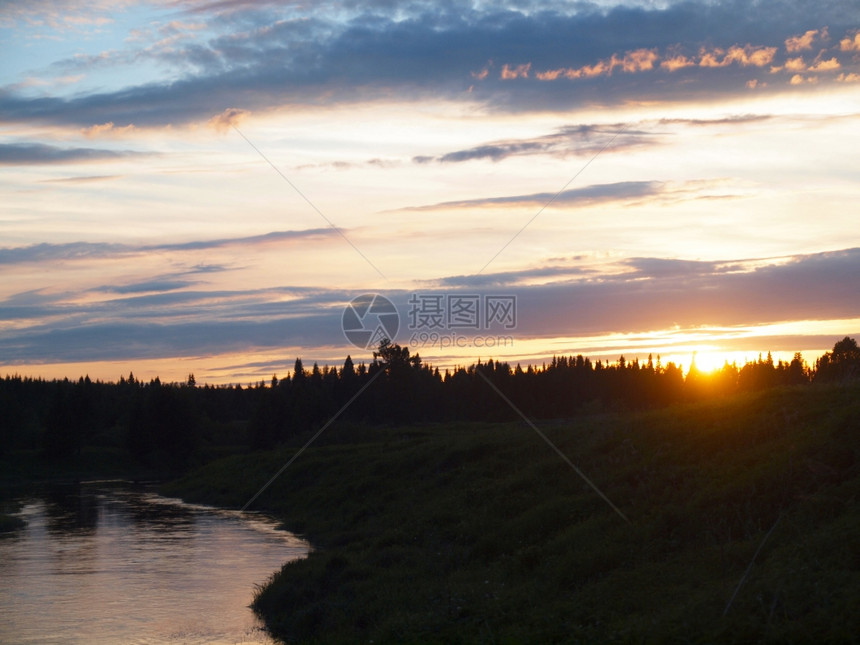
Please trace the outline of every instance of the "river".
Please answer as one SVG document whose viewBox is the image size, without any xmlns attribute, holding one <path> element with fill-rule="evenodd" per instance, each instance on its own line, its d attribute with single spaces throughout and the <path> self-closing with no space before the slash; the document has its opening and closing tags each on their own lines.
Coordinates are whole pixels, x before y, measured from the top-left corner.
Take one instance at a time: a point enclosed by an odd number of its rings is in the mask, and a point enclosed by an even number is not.
<svg viewBox="0 0 860 645">
<path fill-rule="evenodd" d="M 153 644 L 157 643 L 208 644 L 273 644 L 259 620 L 249 608 L 255 589 L 287 561 L 307 556 L 309 544 L 277 528 L 273 520 L 259 515 L 186 504 L 143 489 L 102 485 L 54 487 L 19 499 L 26 528 L 0 536 L 0 644 Z"/>
</svg>

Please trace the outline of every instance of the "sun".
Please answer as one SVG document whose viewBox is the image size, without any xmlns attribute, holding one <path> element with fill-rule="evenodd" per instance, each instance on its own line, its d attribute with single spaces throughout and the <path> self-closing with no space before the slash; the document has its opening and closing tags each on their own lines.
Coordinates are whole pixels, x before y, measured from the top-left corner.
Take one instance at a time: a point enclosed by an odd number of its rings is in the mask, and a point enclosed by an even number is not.
<svg viewBox="0 0 860 645">
<path fill-rule="evenodd" d="M 712 350 L 694 350 L 689 361 L 691 365 L 694 363 L 698 370 L 704 373 L 710 373 L 718 370 L 723 367 L 727 361 L 731 362 L 729 356 L 723 352 Z"/>
</svg>

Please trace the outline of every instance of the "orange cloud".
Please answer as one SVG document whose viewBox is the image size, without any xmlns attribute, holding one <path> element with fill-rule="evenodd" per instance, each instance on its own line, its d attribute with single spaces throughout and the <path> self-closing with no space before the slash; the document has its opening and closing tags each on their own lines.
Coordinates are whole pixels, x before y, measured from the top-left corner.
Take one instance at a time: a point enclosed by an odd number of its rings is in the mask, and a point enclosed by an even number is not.
<svg viewBox="0 0 860 645">
<path fill-rule="evenodd" d="M 860 82 L 860 74 L 856 73 L 850 73 L 846 74 L 842 73 L 835 79 L 839 82 Z"/>
<path fill-rule="evenodd" d="M 700 51 L 700 57 L 699 66 L 711 68 L 716 67 L 724 67 L 736 63 L 745 66 L 763 67 L 771 63 L 777 51 L 777 47 L 755 47 L 748 44 L 743 47 L 735 45 L 726 50 L 719 48 L 708 51 L 703 48 Z"/>
<path fill-rule="evenodd" d="M 492 64 L 491 60 L 485 67 L 478 72 L 471 72 L 471 76 L 477 80 L 484 80 L 489 74 L 489 69 Z"/>
<path fill-rule="evenodd" d="M 535 75 L 539 80 L 550 81 L 556 80 L 561 76 L 565 74 L 568 70 L 563 68 L 559 69 L 553 70 L 548 70 L 541 72 L 537 72 Z"/>
<path fill-rule="evenodd" d="M 569 70 L 568 75 L 569 79 L 572 75 L 577 78 L 582 77 L 590 78 L 606 74 L 610 74 L 612 69 L 611 63 L 603 61 L 599 61 L 594 65 L 588 66 L 584 66 L 578 70 Z"/>
<path fill-rule="evenodd" d="M 717 48 L 711 52 L 707 52 L 704 48 L 700 48 L 700 54 L 699 67 L 721 67 L 729 63 L 723 63 L 717 58 L 724 53 L 724 50 Z"/>
<path fill-rule="evenodd" d="M 660 64 L 661 67 L 671 72 L 688 67 L 693 66 L 697 63 L 683 55 L 678 55 L 671 58 L 663 60 Z"/>
<path fill-rule="evenodd" d="M 801 74 L 795 74 L 790 80 L 790 85 L 800 85 L 806 83 L 810 84 L 814 84 L 818 83 L 818 77 L 816 76 L 803 77 Z"/>
<path fill-rule="evenodd" d="M 788 59 L 785 64 L 785 70 L 793 72 L 801 72 L 806 70 L 806 65 L 802 57 L 795 57 L 797 58 Z"/>
<path fill-rule="evenodd" d="M 598 63 L 591 65 L 587 65 L 580 68 L 563 68 L 552 70 L 548 70 L 536 73 L 536 79 L 547 81 L 552 81 L 562 77 L 572 80 L 584 78 L 591 78 L 610 73 L 612 68 L 610 63 L 603 61 L 598 61 Z"/>
<path fill-rule="evenodd" d="M 592 78 L 604 75 L 610 75 L 617 67 L 627 73 L 633 73 L 652 70 L 660 56 L 656 51 L 648 49 L 640 49 L 626 52 L 623 57 L 614 53 L 609 60 L 601 60 L 592 65 L 586 65 L 579 68 L 562 68 L 537 72 L 536 76 L 539 80 L 550 81 L 563 77 L 573 80 L 583 78 Z"/>
<path fill-rule="evenodd" d="M 563 77 L 572 80 L 612 74 L 617 68 L 626 73 L 635 73 L 654 70 L 657 66 L 670 72 L 689 67 L 716 68 L 725 67 L 735 64 L 745 67 L 765 67 L 771 64 L 777 52 L 777 47 L 756 46 L 748 44 L 743 46 L 735 45 L 727 49 L 719 48 L 707 49 L 703 47 L 699 50 L 698 57 L 689 57 L 677 52 L 677 47 L 670 47 L 664 59 L 656 49 L 639 49 L 626 52 L 623 56 L 614 53 L 610 58 L 577 68 L 560 68 L 541 71 L 534 73 L 537 79 L 545 81 L 553 81 Z M 779 66 L 770 66 L 771 74 L 785 69 L 794 72 L 808 71 L 802 57 L 789 60 L 785 67 Z M 505 66 L 502 72 L 502 78 L 509 79 L 528 76 L 529 65 L 520 65 L 516 67 Z M 829 60 L 822 69 L 835 69 Z"/>
<path fill-rule="evenodd" d="M 658 58 L 657 54 L 654 50 L 644 49 L 635 50 L 627 52 L 623 58 L 619 58 L 613 54 L 610 65 L 611 69 L 620 66 L 624 72 L 633 73 L 641 71 L 648 71 L 653 69 L 654 63 Z"/>
<path fill-rule="evenodd" d="M 777 47 L 753 47 L 749 44 L 742 48 L 737 46 L 731 47 L 725 58 L 731 62 L 737 62 L 744 66 L 751 66 L 762 67 L 771 63 L 777 51 Z"/>
<path fill-rule="evenodd" d="M 232 127 L 236 127 L 243 120 L 248 117 L 251 113 L 247 110 L 236 108 L 227 108 L 220 114 L 213 117 L 208 121 L 207 125 L 213 128 L 220 133 L 224 133 Z"/>
<path fill-rule="evenodd" d="M 531 63 L 527 63 L 512 67 L 505 63 L 501 72 L 501 78 L 504 80 L 511 80 L 519 78 L 528 78 L 529 72 L 531 67 Z"/>
<path fill-rule="evenodd" d="M 132 124 L 117 128 L 113 122 L 106 122 L 106 123 L 94 125 L 88 128 L 81 129 L 83 135 L 89 138 L 95 138 L 106 135 L 115 136 L 120 136 L 132 132 L 136 127 Z"/>
<path fill-rule="evenodd" d="M 794 53 L 811 49 L 813 41 L 820 31 L 816 29 L 817 30 L 808 30 L 803 35 L 793 36 L 785 40 L 786 50 L 790 53 Z"/>
<path fill-rule="evenodd" d="M 856 51 L 860 52 L 860 32 L 857 32 L 853 38 L 845 38 L 840 41 L 840 50 L 844 52 Z"/>
<path fill-rule="evenodd" d="M 828 60 L 823 60 L 818 62 L 813 66 L 809 68 L 809 71 L 816 72 L 832 71 L 840 68 L 841 66 L 837 59 L 834 57 Z"/>
</svg>

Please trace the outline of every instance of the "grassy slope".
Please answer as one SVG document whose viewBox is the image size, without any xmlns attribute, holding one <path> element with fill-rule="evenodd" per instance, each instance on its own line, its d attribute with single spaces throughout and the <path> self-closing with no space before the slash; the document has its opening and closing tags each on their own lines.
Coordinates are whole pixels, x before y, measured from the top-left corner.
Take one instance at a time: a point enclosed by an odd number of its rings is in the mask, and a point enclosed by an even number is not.
<svg viewBox="0 0 860 645">
<path fill-rule="evenodd" d="M 256 605 L 274 632 L 289 640 L 329 642 L 671 642 L 846 641 L 860 632 L 860 454 L 860 384 L 785 390 L 645 413 L 593 416 L 543 430 L 632 521 L 627 525 L 527 425 L 473 425 L 367 429 L 331 428 L 260 497 L 253 507 L 279 513 L 288 528 L 307 535 L 318 548 L 308 559 L 286 565 L 259 594 Z M 176 483 L 169 492 L 194 500 L 241 507 L 294 451 L 241 456 L 214 463 Z M 723 612 L 764 537 L 776 522 L 725 617 Z"/>
</svg>

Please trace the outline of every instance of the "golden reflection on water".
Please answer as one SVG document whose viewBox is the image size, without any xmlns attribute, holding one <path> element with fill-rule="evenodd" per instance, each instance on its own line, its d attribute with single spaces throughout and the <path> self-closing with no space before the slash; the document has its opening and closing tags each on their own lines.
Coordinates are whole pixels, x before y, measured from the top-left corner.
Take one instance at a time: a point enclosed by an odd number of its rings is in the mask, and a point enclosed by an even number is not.
<svg viewBox="0 0 860 645">
<path fill-rule="evenodd" d="M 286 532 L 276 530 L 273 522 L 264 517 L 183 504 L 142 491 L 64 487 L 42 492 L 23 500 L 22 515 L 27 520 L 27 527 L 0 540 L 0 643 L 104 643 L 273 644 L 248 606 L 255 588 L 286 562 L 307 555 L 308 544 Z"/>
</svg>

